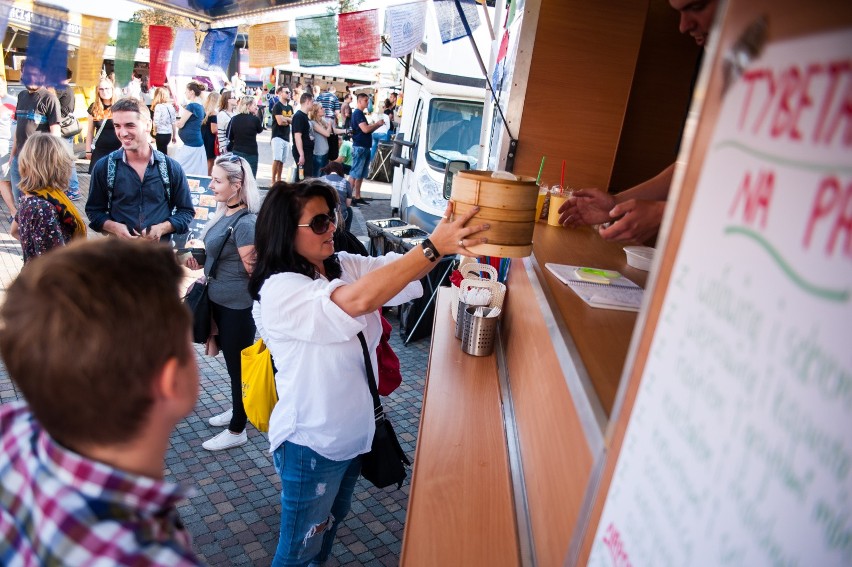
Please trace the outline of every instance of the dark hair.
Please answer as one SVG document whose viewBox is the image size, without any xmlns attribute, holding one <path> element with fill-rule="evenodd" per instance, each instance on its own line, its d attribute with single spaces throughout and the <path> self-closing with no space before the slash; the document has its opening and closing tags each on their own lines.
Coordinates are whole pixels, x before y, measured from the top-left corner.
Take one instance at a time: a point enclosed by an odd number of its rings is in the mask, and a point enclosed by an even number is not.
<svg viewBox="0 0 852 567">
<path fill-rule="evenodd" d="M 323 197 L 333 215 L 338 203 L 337 191 L 323 181 L 312 179 L 297 183 L 277 182 L 271 186 L 262 204 L 256 220 L 255 233 L 256 262 L 248 284 L 250 294 L 256 300 L 260 299 L 259 292 L 264 282 L 271 276 L 278 273 L 298 273 L 314 279 L 316 270 L 313 264 L 296 252 L 295 241 L 300 217 L 307 201 L 315 197 Z M 341 269 L 335 253 L 324 261 L 326 276 L 329 280 L 340 278 Z"/>
<path fill-rule="evenodd" d="M 205 89 L 204 85 L 198 82 L 194 81 L 189 81 L 186 86 L 187 89 L 192 91 L 196 97 L 200 96 Z"/>
<path fill-rule="evenodd" d="M 56 440 L 73 448 L 82 444 L 117 444 L 135 439 L 154 402 L 153 381 L 170 359 L 175 358 L 181 364 L 188 364 L 194 355 L 189 339 L 190 314 L 179 298 L 179 286 L 184 275 L 170 246 L 105 238 L 73 243 L 28 262 L 10 287 L 0 313 L 4 324 L 0 330 L 0 351 L 9 373 L 41 425 Z"/>
<path fill-rule="evenodd" d="M 320 173 L 327 175 L 333 173 L 338 175 L 343 176 L 344 172 L 342 164 L 338 162 L 334 161 L 330 161 L 327 165 L 320 169 Z"/>
<path fill-rule="evenodd" d="M 119 99 L 112 105 L 111 109 L 112 113 L 125 111 L 126 112 L 135 112 L 139 115 L 140 119 L 146 120 L 150 120 L 151 116 L 147 108 L 141 100 L 134 97 L 127 96 Z"/>
<path fill-rule="evenodd" d="M 358 93 L 357 95 L 357 99 L 359 100 L 363 98 L 365 99 L 369 99 L 369 96 L 365 93 Z"/>
<path fill-rule="evenodd" d="M 301 95 L 300 100 L 300 104 L 304 104 L 307 100 L 313 100 L 313 94 L 309 93 L 310 92 L 306 92 Z"/>
</svg>

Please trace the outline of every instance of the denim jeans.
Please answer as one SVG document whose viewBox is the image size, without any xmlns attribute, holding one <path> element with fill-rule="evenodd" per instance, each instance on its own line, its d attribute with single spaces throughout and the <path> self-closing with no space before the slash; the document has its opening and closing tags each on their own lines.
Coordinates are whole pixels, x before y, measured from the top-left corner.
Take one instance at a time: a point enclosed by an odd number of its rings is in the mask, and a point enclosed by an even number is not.
<svg viewBox="0 0 852 567">
<path fill-rule="evenodd" d="M 277 550 L 272 562 L 272 567 L 295 566 L 306 566 L 312 562 L 321 563 L 328 559 L 338 527 L 350 510 L 353 491 L 360 472 L 360 457 L 344 461 L 334 461 L 325 458 L 309 448 L 286 441 L 273 452 L 273 463 L 282 481 L 280 534 Z"/>
<path fill-rule="evenodd" d="M 328 153 L 320 156 L 316 155 L 312 155 L 313 163 L 313 171 L 315 176 L 322 176 L 320 170 L 328 164 Z"/>
<path fill-rule="evenodd" d="M 21 197 L 21 193 L 18 186 L 21 178 L 18 166 L 18 156 L 16 155 L 10 159 L 10 180 L 14 202 L 19 204 Z"/>
<path fill-rule="evenodd" d="M 370 164 L 373 161 L 377 152 L 379 143 L 381 142 L 385 142 L 389 140 L 389 136 L 388 132 L 379 133 L 374 131 L 371 135 L 372 137 L 372 144 L 370 154 Z"/>
<path fill-rule="evenodd" d="M 249 154 L 241 152 L 234 151 L 233 154 L 243 158 L 247 161 L 251 169 L 253 175 L 256 179 L 257 174 L 258 164 L 258 154 Z"/>
<path fill-rule="evenodd" d="M 73 138 L 63 138 L 69 146 L 71 152 L 74 157 L 74 162 L 72 166 L 71 175 L 69 184 L 69 188 L 67 193 L 73 194 L 79 192 L 79 184 L 76 166 L 76 156 L 74 152 L 74 142 Z"/>
</svg>

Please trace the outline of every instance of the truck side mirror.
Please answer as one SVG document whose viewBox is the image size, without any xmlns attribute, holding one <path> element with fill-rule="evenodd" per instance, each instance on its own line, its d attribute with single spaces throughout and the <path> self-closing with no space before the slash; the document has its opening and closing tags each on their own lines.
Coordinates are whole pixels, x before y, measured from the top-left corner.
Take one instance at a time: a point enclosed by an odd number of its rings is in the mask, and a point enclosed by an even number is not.
<svg viewBox="0 0 852 567">
<path fill-rule="evenodd" d="M 393 149 L 391 155 L 391 162 L 395 165 L 401 165 L 406 168 L 411 168 L 412 164 L 412 160 L 408 158 L 404 158 L 401 156 L 403 147 L 413 148 L 414 144 L 410 142 L 406 142 L 404 133 L 397 133 L 393 140 Z"/>
<path fill-rule="evenodd" d="M 451 195 L 453 178 L 456 173 L 470 169 L 470 164 L 464 160 L 449 160 L 445 166 L 445 172 L 443 188 L 443 198 L 449 200 Z"/>
</svg>

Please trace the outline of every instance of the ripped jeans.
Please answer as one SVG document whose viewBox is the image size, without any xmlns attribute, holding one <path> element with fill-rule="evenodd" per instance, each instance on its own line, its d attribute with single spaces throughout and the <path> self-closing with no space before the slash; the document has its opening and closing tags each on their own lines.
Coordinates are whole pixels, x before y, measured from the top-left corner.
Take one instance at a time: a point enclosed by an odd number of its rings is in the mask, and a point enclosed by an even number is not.
<svg viewBox="0 0 852 567">
<path fill-rule="evenodd" d="M 337 529 L 350 510 L 353 491 L 360 472 L 360 457 L 345 461 L 330 461 L 307 447 L 285 442 L 273 452 L 273 463 L 282 481 L 281 504 L 281 525 L 278 546 L 272 562 L 272 567 L 321 564 L 329 558 Z"/>
</svg>

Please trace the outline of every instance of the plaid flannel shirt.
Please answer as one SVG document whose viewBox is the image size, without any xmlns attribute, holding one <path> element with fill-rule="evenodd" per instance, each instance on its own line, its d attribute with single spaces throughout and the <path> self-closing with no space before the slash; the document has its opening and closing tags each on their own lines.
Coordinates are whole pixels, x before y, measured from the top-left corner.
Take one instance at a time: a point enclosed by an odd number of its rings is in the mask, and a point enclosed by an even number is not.
<svg viewBox="0 0 852 567">
<path fill-rule="evenodd" d="M 86 458 L 59 445 L 41 428 L 23 401 L 0 405 L 0 564 L 8 566 L 53 565 L 129 565 L 182 566 L 202 564 L 192 551 L 190 535 L 181 522 L 175 504 L 188 496 L 179 486 L 151 478 L 135 475 Z"/>
</svg>

